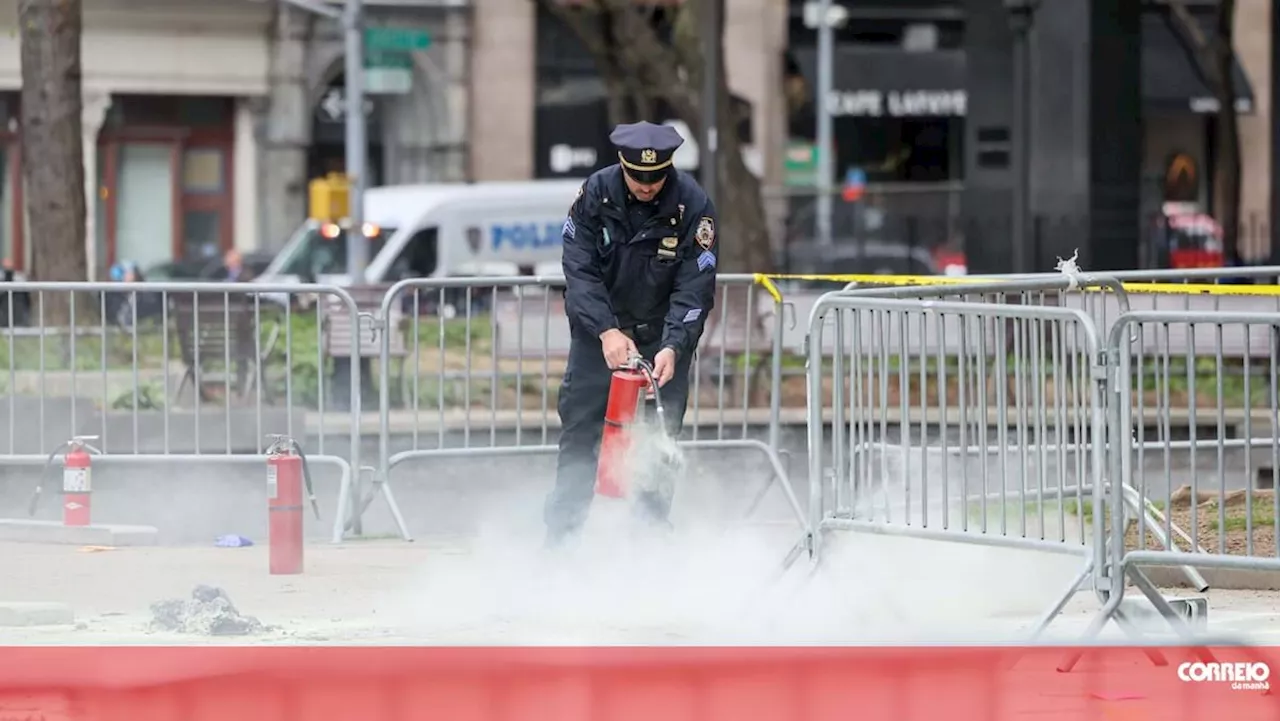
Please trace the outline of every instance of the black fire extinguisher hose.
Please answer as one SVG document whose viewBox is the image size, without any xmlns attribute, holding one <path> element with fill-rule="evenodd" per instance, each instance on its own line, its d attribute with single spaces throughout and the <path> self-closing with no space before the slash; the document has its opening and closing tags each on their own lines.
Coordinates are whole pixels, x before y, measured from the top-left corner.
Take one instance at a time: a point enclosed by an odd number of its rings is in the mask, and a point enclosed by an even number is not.
<svg viewBox="0 0 1280 721">
<path fill-rule="evenodd" d="M 307 493 L 315 516 L 318 521 L 321 517 L 316 496 L 314 490 L 309 465 L 307 461 L 305 453 L 299 443 L 293 439 L 288 439 L 289 446 L 301 459 L 304 481 Z"/>
<path fill-rule="evenodd" d="M 654 369 L 652 365 L 642 357 L 637 355 L 632 357 L 630 361 L 631 367 L 638 370 L 645 375 L 653 392 L 656 412 L 660 428 L 666 429 L 664 410 L 661 402 L 658 384 L 654 373 Z"/>
<path fill-rule="evenodd" d="M 29 516 L 34 516 L 38 506 L 43 490 L 43 486 L 50 476 L 50 469 L 54 467 L 54 462 L 58 455 L 70 446 L 70 441 L 60 445 L 51 452 L 41 473 L 29 505 Z"/>
</svg>

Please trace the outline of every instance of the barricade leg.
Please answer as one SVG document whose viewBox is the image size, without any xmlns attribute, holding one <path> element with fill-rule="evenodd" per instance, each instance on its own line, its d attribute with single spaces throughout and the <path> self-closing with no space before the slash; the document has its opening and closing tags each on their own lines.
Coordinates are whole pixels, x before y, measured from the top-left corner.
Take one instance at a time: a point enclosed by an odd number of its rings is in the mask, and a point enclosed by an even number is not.
<svg viewBox="0 0 1280 721">
<path fill-rule="evenodd" d="M 344 526 L 344 531 L 353 531 L 362 517 L 377 497 L 381 496 L 385 501 L 403 541 L 410 542 L 414 541 L 388 481 L 375 475 L 369 493 L 358 499 Z M 378 469 L 368 468 L 366 470 L 376 473 Z"/>
</svg>

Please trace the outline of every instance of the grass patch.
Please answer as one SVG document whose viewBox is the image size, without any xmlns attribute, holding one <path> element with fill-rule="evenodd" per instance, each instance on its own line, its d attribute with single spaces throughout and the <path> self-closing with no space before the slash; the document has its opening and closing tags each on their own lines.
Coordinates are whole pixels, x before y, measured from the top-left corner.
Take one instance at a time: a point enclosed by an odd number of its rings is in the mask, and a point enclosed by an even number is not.
<svg viewBox="0 0 1280 721">
<path fill-rule="evenodd" d="M 1249 511 L 1242 502 L 1238 504 L 1228 504 L 1225 510 L 1225 524 L 1219 516 L 1219 505 L 1216 500 L 1197 508 L 1197 516 L 1203 518 L 1207 517 L 1207 527 L 1215 532 L 1221 528 L 1228 532 L 1246 532 L 1251 529 L 1264 528 L 1271 528 L 1275 526 L 1275 500 L 1255 496 L 1252 507 L 1252 520 L 1249 516 Z"/>
</svg>

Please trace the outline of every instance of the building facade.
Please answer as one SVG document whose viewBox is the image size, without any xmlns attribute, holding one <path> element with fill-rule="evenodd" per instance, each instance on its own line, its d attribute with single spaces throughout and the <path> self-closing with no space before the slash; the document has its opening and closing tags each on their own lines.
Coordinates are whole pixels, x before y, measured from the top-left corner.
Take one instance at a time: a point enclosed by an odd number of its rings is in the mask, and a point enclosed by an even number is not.
<svg viewBox="0 0 1280 721">
<path fill-rule="evenodd" d="M 226 247 L 270 251 L 284 244 L 307 213 L 307 181 L 344 166 L 345 93 L 342 34 L 337 22 L 274 0 L 84 0 L 84 114 L 90 267 L 97 274 L 119 259 L 151 264 L 216 255 Z M 856 176 L 874 192 L 836 206 L 836 232 L 928 247 L 973 234 L 960 220 L 1008 223 L 1011 30 L 1002 0 L 833 0 L 846 17 L 835 38 L 833 109 L 836 184 Z M 608 100 L 591 56 L 541 3 L 527 0 L 365 0 L 369 27 L 425 35 L 430 43 L 402 53 L 366 83 L 370 184 L 576 177 L 610 163 Z M 727 73 L 735 103 L 750 110 L 741 135 L 749 165 L 762 177 L 776 238 L 802 240 L 813 235 L 815 101 L 816 31 L 805 0 L 725 0 Z M 1141 83 L 1140 133 L 1118 147 L 1139 160 L 1135 217 L 1147 217 L 1173 196 L 1196 201 L 1211 212 L 1217 201 L 1219 160 L 1212 151 L 1217 109 L 1158 1 L 1134 14 L 1136 81 Z M 1090 129 L 1106 106 L 1089 86 L 1102 71 L 1085 27 L 1101 21 L 1079 9 L 1096 3 L 1045 3 L 1032 35 L 1032 73 L 1055 82 L 1033 82 L 1031 207 L 1044 219 L 1062 226 L 1064 253 L 1076 218 L 1090 215 L 1080 178 L 1094 172 Z M 1262 259 L 1270 250 L 1272 0 L 1238 0 L 1236 22 L 1238 109 L 1243 154 L 1242 255 Z M 19 114 L 21 84 L 17 42 L 0 44 L 0 255 L 22 268 L 31 250 L 23 216 Z M 16 0 L 0 0 L 0 32 L 16 34 Z M 687 171 L 698 172 L 698 138 L 690 137 L 678 161 Z M 1206 23 L 1212 2 L 1189 3 Z"/>
<path fill-rule="evenodd" d="M 835 232 L 866 231 L 859 212 L 874 205 L 886 240 L 936 245 L 967 236 L 968 240 L 1009 236 L 1012 172 L 1013 34 L 1003 0 L 835 0 L 847 18 L 835 33 L 834 88 L 828 102 L 834 116 L 835 183 L 854 175 L 890 189 L 859 203 L 836 207 Z M 1120 28 L 1098 26 L 1095 3 L 1042 3 L 1029 38 L 1031 171 L 1028 203 L 1037 221 L 1036 233 L 1061 236 L 1059 254 L 1071 254 L 1070 240 L 1087 234 L 1087 218 L 1106 214 L 1088 205 L 1082 179 L 1103 166 L 1091 164 L 1090 153 L 1141 169 L 1133 198 L 1120 203 L 1135 206 L 1135 224 L 1147 224 L 1167 200 L 1191 201 L 1212 214 L 1217 201 L 1219 159 L 1214 152 L 1218 105 L 1161 3 L 1133 4 L 1133 28 L 1120 49 L 1133 59 L 1134 80 L 1140 88 L 1140 107 L 1122 108 L 1104 98 L 1108 71 L 1098 59 L 1108 48 L 1094 35 L 1122 36 Z M 1270 243 L 1265 221 L 1269 209 L 1270 0 L 1239 0 L 1235 22 L 1237 57 L 1234 76 L 1243 153 L 1242 253 L 1248 261 L 1266 257 Z M 789 135 L 794 146 L 814 142 L 813 85 L 816 79 L 816 29 L 806 19 L 806 1 L 791 0 L 789 67 L 806 101 L 793 105 Z M 1115 112 L 1136 123 L 1133 143 L 1126 138 L 1115 152 L 1100 150 L 1107 142 L 1090 138 L 1106 112 Z M 1212 35 L 1213 3 L 1188 3 L 1207 35 Z M 793 204 L 793 215 L 803 220 L 808 198 Z M 812 232 L 811 223 L 792 225 L 799 236 Z M 1042 270 L 1054 257 L 1042 254 L 1033 260 Z M 999 202 L 988 202 L 988 192 L 1005 197 Z"/>
<path fill-rule="evenodd" d="M 306 216 L 307 180 L 342 167 L 343 39 L 335 22 L 279 3 L 250 0 L 85 0 L 82 48 L 86 190 L 89 206 L 86 241 L 91 273 L 100 276 L 114 261 L 131 260 L 144 265 L 217 256 L 224 249 L 269 250 L 280 247 Z M 468 9 L 464 4 L 368 0 L 368 25 L 426 32 L 431 46 L 402 55 L 401 82 L 371 86 L 367 107 L 371 184 L 467 179 Z M 19 119 L 21 76 L 17 42 L 0 44 L 0 255 L 22 269 L 29 258 L 30 244 L 23 215 Z M 0 0 L 0 32 L 16 36 L 16 0 Z"/>
<path fill-rule="evenodd" d="M 85 3 L 85 32 L 82 40 L 84 157 L 89 205 L 86 240 L 90 272 L 97 274 L 112 257 L 134 257 L 143 262 L 153 262 L 209 248 L 214 252 L 243 238 L 257 242 L 253 199 L 257 192 L 251 141 L 255 126 L 250 99 L 267 94 L 267 44 L 261 31 L 269 22 L 266 7 L 252 4 L 93 0 Z M 0 252 L 19 268 L 26 265 L 30 249 L 22 203 L 19 111 L 21 79 L 17 42 L 0 44 L 0 152 L 4 156 L 0 214 Z M 2 32 L 16 34 L 16 1 L 0 3 Z"/>
<path fill-rule="evenodd" d="M 606 89 L 590 53 L 542 3 L 519 0 L 476 0 L 473 50 L 472 176 L 477 180 L 506 180 L 584 176 L 613 161 L 607 133 L 611 130 Z M 782 70 L 778 62 L 786 43 L 784 6 L 768 0 L 725 0 L 725 61 L 730 89 L 739 108 L 750 108 L 750 120 L 739 134 L 749 146 L 746 152 L 747 164 L 767 181 L 781 174 L 780 150 L 785 140 L 785 101 L 776 93 L 782 82 Z M 697 173 L 698 141 L 680 121 L 659 109 L 651 120 L 672 122 L 687 136 L 676 163 L 683 169 Z"/>
</svg>

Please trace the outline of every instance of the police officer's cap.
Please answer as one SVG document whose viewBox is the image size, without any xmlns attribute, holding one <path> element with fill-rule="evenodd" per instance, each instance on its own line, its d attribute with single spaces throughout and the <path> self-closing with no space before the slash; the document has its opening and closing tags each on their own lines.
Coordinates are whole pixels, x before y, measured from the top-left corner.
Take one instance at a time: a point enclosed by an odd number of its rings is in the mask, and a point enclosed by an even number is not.
<svg viewBox="0 0 1280 721">
<path fill-rule="evenodd" d="M 673 127 L 643 121 L 636 123 L 618 125 L 611 134 L 610 140 L 618 149 L 620 163 L 626 173 L 635 180 L 642 183 L 654 183 L 666 176 L 672 167 L 674 153 L 685 141 Z"/>
</svg>

